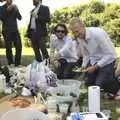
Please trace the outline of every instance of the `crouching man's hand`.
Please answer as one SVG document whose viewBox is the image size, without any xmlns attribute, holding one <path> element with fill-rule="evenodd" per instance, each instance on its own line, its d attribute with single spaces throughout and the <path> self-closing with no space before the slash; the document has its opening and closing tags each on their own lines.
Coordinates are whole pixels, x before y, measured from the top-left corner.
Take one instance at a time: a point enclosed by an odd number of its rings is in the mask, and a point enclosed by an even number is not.
<svg viewBox="0 0 120 120">
<path fill-rule="evenodd" d="M 56 61 L 55 59 L 54 64 L 56 68 L 60 67 L 60 63 L 57 59 Z"/>
<path fill-rule="evenodd" d="M 96 70 L 97 72 L 98 67 L 96 66 L 91 66 L 87 67 L 88 68 L 84 71 L 91 73 L 95 72 Z"/>
<path fill-rule="evenodd" d="M 55 55 L 55 59 L 58 60 L 60 59 L 60 54 L 58 53 L 56 54 Z"/>
</svg>

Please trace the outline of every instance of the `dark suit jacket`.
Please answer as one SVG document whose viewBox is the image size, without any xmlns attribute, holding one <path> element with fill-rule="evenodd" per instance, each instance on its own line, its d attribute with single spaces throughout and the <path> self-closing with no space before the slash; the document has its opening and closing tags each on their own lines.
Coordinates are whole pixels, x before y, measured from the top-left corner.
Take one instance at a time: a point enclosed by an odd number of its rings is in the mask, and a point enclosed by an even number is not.
<svg viewBox="0 0 120 120">
<path fill-rule="evenodd" d="M 2 6 L 0 6 L 0 21 L 2 18 Z"/>
<path fill-rule="evenodd" d="M 42 36 L 46 36 L 47 34 L 47 30 L 46 23 L 50 22 L 50 12 L 48 7 L 43 5 L 41 5 L 38 11 L 38 18 L 36 20 L 36 30 L 35 31 L 37 35 Z M 30 27 L 31 25 L 31 20 L 32 16 L 31 15 L 30 20 L 27 31 L 27 35 L 30 39 L 31 37 L 32 31 Z M 34 10 L 33 8 L 32 12 Z"/>
<path fill-rule="evenodd" d="M 21 20 L 22 18 L 21 14 L 20 14 L 19 10 L 15 10 L 14 8 L 10 11 L 7 10 L 7 5 L 6 4 L 2 6 L 1 7 L 1 16 L 0 17 L 2 21 L 3 22 L 2 27 L 3 32 L 16 31 L 18 31 L 17 19 Z"/>
</svg>

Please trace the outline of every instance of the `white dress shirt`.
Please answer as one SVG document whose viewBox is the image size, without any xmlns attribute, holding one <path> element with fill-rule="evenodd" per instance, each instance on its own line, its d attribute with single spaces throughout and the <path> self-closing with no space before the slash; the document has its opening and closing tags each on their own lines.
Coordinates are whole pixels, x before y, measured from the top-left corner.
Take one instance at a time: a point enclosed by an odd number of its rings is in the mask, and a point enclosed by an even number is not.
<svg viewBox="0 0 120 120">
<path fill-rule="evenodd" d="M 55 35 L 51 35 L 50 40 L 50 50 L 51 48 L 50 52 L 51 50 L 50 55 L 53 59 L 54 57 L 55 51 L 59 53 L 61 58 L 63 58 L 67 60 L 67 62 L 76 62 L 78 59 L 76 50 L 74 45 L 73 42 L 70 37 L 66 36 L 62 39 L 64 40 L 59 40 Z"/>
<path fill-rule="evenodd" d="M 35 10 L 31 13 L 35 15 L 34 17 L 32 14 L 31 23 L 31 27 L 29 28 L 36 29 L 36 24 L 35 20 L 36 18 L 35 17 L 37 14 L 41 4 L 37 4 L 39 5 L 34 9 Z"/>
<path fill-rule="evenodd" d="M 115 62 L 116 57 L 116 53 L 115 48 L 110 38 L 106 32 L 102 29 L 101 28 L 89 27 L 90 28 L 86 28 L 86 33 L 85 40 L 80 40 L 79 38 L 80 46 L 81 44 L 81 49 L 83 56 L 83 62 L 82 66 L 85 67 L 86 67 L 89 62 L 90 62 L 91 65 L 96 65 L 100 67 L 104 67 L 104 66 L 109 64 L 113 62 L 114 60 Z"/>
</svg>

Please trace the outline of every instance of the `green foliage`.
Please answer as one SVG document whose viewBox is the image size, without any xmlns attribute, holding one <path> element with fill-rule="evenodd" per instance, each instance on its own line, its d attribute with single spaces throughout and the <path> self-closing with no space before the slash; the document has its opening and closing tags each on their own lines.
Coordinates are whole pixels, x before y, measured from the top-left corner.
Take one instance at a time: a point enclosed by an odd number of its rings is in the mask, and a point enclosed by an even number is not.
<svg viewBox="0 0 120 120">
<path fill-rule="evenodd" d="M 56 10 L 55 13 L 52 14 L 52 18 L 51 23 L 53 24 L 62 23 L 66 23 L 67 22 L 68 23 L 70 18 L 72 17 L 72 12 L 70 8 L 67 7 L 59 10 Z"/>
<path fill-rule="evenodd" d="M 87 16 L 83 17 L 83 21 L 85 22 L 86 26 L 90 27 L 90 26 L 94 27 L 98 27 L 100 25 L 100 21 L 98 17 L 94 14 L 88 14 Z"/>
<path fill-rule="evenodd" d="M 104 27 L 106 30 L 106 32 L 107 30 L 110 36 L 114 41 L 114 42 L 117 47 L 117 44 L 120 44 L 120 18 L 118 19 L 110 20 L 110 21 L 106 23 Z"/>
<path fill-rule="evenodd" d="M 119 19 L 120 17 L 120 6 L 116 4 L 108 4 L 105 6 L 105 10 L 103 14 L 101 14 L 102 16 L 101 17 L 101 21 L 102 25 L 107 24 L 105 23 L 114 19 Z"/>
<path fill-rule="evenodd" d="M 116 45 L 120 43 L 120 11 L 120 5 L 118 4 L 105 4 L 99 0 L 94 0 L 88 4 L 80 5 L 73 7 L 66 7 L 55 11 L 51 16 L 52 21 L 51 24 L 50 29 L 54 27 L 57 23 L 61 22 L 66 24 L 67 25 L 68 25 L 71 18 L 74 17 L 80 17 L 85 23 L 87 27 L 101 27 L 105 29 L 109 34 L 113 40 L 113 41 Z"/>
<path fill-rule="evenodd" d="M 93 13 L 102 13 L 104 11 L 105 7 L 104 3 L 103 3 L 99 1 L 92 1 L 90 4 L 89 9 L 90 7 L 90 12 Z"/>
</svg>

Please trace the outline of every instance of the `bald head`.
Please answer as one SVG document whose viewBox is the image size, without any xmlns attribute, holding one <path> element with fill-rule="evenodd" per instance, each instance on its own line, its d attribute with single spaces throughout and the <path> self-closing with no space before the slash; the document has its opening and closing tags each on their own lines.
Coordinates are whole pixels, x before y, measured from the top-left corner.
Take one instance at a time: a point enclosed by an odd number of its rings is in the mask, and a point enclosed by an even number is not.
<svg viewBox="0 0 120 120">
<path fill-rule="evenodd" d="M 82 39 L 86 38 L 85 37 L 85 24 L 77 17 L 73 18 L 72 18 L 69 24 L 69 26 L 73 33 L 75 37 Z"/>
</svg>

